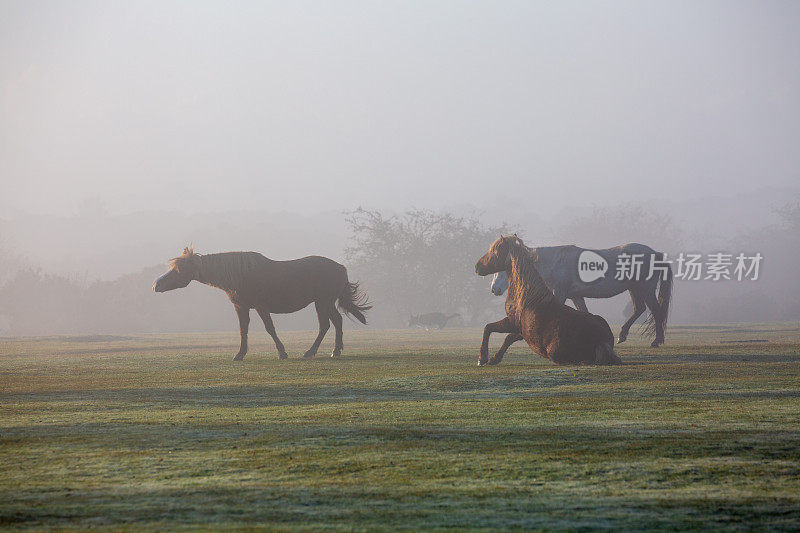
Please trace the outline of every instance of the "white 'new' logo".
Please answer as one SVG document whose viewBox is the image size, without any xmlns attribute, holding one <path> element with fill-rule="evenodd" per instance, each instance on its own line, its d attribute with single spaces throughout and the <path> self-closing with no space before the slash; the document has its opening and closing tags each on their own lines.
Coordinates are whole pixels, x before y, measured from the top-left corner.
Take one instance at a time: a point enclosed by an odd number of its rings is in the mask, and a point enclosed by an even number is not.
<svg viewBox="0 0 800 533">
<path fill-rule="evenodd" d="M 608 264 L 604 258 L 593 251 L 586 250 L 580 253 L 578 264 L 578 273 L 581 281 L 587 283 L 592 282 L 603 277 L 608 269 Z"/>
</svg>

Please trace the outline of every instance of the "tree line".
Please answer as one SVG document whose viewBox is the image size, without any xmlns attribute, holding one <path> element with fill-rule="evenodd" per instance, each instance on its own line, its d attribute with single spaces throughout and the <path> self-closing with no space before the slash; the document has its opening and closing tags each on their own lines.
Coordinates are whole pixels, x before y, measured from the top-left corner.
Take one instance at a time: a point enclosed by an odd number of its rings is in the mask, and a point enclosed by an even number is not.
<svg viewBox="0 0 800 533">
<path fill-rule="evenodd" d="M 474 217 L 417 209 L 398 214 L 358 208 L 344 214 L 350 241 L 342 253 L 351 280 L 358 280 L 376 306 L 367 315 L 372 327 L 405 327 L 411 315 L 436 311 L 461 315 L 454 325 L 479 325 L 503 316 L 503 298 L 494 297 L 488 290 L 489 280 L 474 274 L 474 263 L 499 235 L 519 231 L 508 224 L 489 225 Z M 112 280 L 91 282 L 73 276 L 54 274 L 29 267 L 0 243 L 0 335 L 81 334 L 109 334 L 236 330 L 236 319 L 223 292 L 194 283 L 185 289 L 157 295 L 150 290 L 153 280 L 167 269 L 165 265 L 154 265 Z M 800 285 L 795 282 L 800 261 L 800 204 L 795 203 L 776 210 L 781 222 L 730 239 L 729 251 L 764 254 L 763 273 L 758 283 L 677 283 L 673 311 L 673 323 L 800 320 Z M 598 248 L 631 241 L 643 242 L 671 254 L 689 247 L 686 236 L 668 216 L 633 206 L 591 210 L 549 230 L 550 241 Z M 589 310 L 604 315 L 611 323 L 621 321 L 627 295 L 610 300 L 588 300 Z M 312 308 L 293 315 L 275 315 L 275 321 L 280 329 L 314 329 L 317 322 Z M 530 227 L 531 237 L 520 232 L 528 245 L 540 244 L 545 228 Z M 257 250 L 270 257 L 270 249 Z"/>
<path fill-rule="evenodd" d="M 476 260 L 499 234 L 509 230 L 503 226 L 487 226 L 472 218 L 424 210 L 413 210 L 398 216 L 386 215 L 378 211 L 358 209 L 345 214 L 352 239 L 344 254 L 351 279 L 359 279 L 375 305 L 369 316 L 370 323 L 380 327 L 402 327 L 407 323 L 409 315 L 433 311 L 462 314 L 462 323 L 475 324 L 491 305 L 498 306 L 488 291 L 488 281 L 476 276 L 473 269 Z M 0 287 L 0 334 L 22 335 L 84 333 L 132 333 L 225 330 L 235 327 L 235 318 L 231 313 L 223 293 L 195 283 L 182 290 L 156 295 L 150 289 L 153 280 L 166 270 L 166 266 L 152 266 L 110 281 L 85 282 L 75 277 L 47 273 L 37 268 L 21 268 Z M 304 312 L 294 315 L 281 315 L 274 317 L 280 328 L 309 329 L 317 325 L 313 313 Z M 269 257 L 269 250 L 258 250 Z"/>
</svg>

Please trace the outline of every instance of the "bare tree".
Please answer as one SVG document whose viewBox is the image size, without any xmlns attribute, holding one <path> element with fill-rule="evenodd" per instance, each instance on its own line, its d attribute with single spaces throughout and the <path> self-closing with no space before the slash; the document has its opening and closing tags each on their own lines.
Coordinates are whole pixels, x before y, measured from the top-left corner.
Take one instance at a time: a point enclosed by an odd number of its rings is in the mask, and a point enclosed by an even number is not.
<svg viewBox="0 0 800 533">
<path fill-rule="evenodd" d="M 376 304 L 375 315 L 386 325 L 404 325 L 412 313 L 439 311 L 448 313 L 459 312 L 467 323 L 477 322 L 487 309 L 497 307 L 497 302 L 492 300 L 487 281 L 475 275 L 474 264 L 500 234 L 511 232 L 506 226 L 486 227 L 474 218 L 459 217 L 452 214 L 415 209 L 398 216 L 386 216 L 382 212 L 360 209 L 347 213 L 347 221 L 352 231 L 351 244 L 345 250 L 349 268 L 356 272 Z"/>
<path fill-rule="evenodd" d="M 800 231 L 800 201 L 795 201 L 795 202 L 787 204 L 774 210 L 779 215 L 782 220 L 783 224 L 787 229 L 795 231 Z"/>
</svg>

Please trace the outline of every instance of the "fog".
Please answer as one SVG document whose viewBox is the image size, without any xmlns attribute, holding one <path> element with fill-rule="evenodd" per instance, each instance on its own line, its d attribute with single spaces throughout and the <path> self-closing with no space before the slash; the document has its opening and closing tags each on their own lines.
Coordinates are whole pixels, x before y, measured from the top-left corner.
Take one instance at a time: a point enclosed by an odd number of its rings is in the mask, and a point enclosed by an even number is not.
<svg viewBox="0 0 800 533">
<path fill-rule="evenodd" d="M 800 4 L 793 2 L 499 2 L 289 2 L 0 2 L 0 335 L 210 330 L 235 329 L 235 317 L 223 294 L 201 285 L 161 296 L 150 292 L 151 279 L 191 241 L 202 252 L 256 250 L 278 260 L 319 253 L 345 263 L 376 298 L 375 327 L 404 327 L 407 312 L 460 312 L 466 326 L 502 313 L 502 299 L 489 295 L 487 278 L 463 278 L 465 293 L 480 287 L 486 298 L 439 301 L 424 296 L 444 268 L 473 272 L 474 259 L 450 266 L 407 257 L 421 267 L 418 296 L 392 301 L 351 252 L 355 236 L 346 214 L 360 207 L 400 218 L 412 208 L 476 221 L 482 230 L 501 228 L 520 233 L 529 245 L 576 244 L 594 249 L 638 240 L 667 253 L 761 252 L 765 258 L 758 282 L 676 282 L 672 323 L 800 320 L 800 295 L 794 275 L 800 255 L 797 215 L 800 188 Z M 589 309 L 618 324 L 628 297 L 624 294 L 607 301 L 588 300 Z M 314 328 L 313 312 L 278 319 L 278 327 Z"/>
</svg>

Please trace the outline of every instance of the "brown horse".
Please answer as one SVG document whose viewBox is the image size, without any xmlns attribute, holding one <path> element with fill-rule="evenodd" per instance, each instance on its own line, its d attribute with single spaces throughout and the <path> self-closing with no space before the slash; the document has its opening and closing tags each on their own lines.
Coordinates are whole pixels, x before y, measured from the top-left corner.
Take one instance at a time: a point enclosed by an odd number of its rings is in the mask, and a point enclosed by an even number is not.
<svg viewBox="0 0 800 533">
<path fill-rule="evenodd" d="M 614 337 L 607 322 L 600 316 L 574 309 L 556 300 L 551 290 L 542 279 L 535 266 L 535 260 L 519 238 L 515 236 L 501 237 L 493 243 L 490 249 L 476 264 L 476 273 L 482 276 L 502 271 L 508 273 L 509 287 L 506 302 L 506 318 L 485 326 L 479 361 L 480 365 L 499 363 L 509 346 L 519 340 L 524 339 L 535 352 L 557 364 L 614 364 L 622 362 L 613 349 Z M 488 359 L 488 344 L 490 333 L 509 333 L 500 349 L 492 358 Z"/>
<path fill-rule="evenodd" d="M 277 336 L 270 314 L 295 312 L 314 302 L 319 322 L 319 334 L 311 347 L 303 356 L 309 358 L 315 355 L 332 321 L 336 331 L 335 344 L 331 357 L 340 356 L 343 346 L 342 317 L 337 308 L 367 324 L 363 312 L 372 308 L 365 296 L 358 291 L 358 283 L 349 282 L 345 267 L 326 257 L 311 256 L 289 261 L 273 261 L 256 252 L 232 252 L 203 255 L 194 252 L 193 247 L 184 248 L 182 255 L 170 260 L 170 270 L 158 278 L 152 288 L 157 293 L 185 287 L 193 280 L 221 289 L 227 293 L 236 311 L 240 324 L 241 346 L 233 360 L 242 360 L 247 352 L 247 338 L 251 309 L 256 309 L 267 331 L 274 341 L 280 358 L 284 360 L 287 356 L 284 346 Z"/>
</svg>

